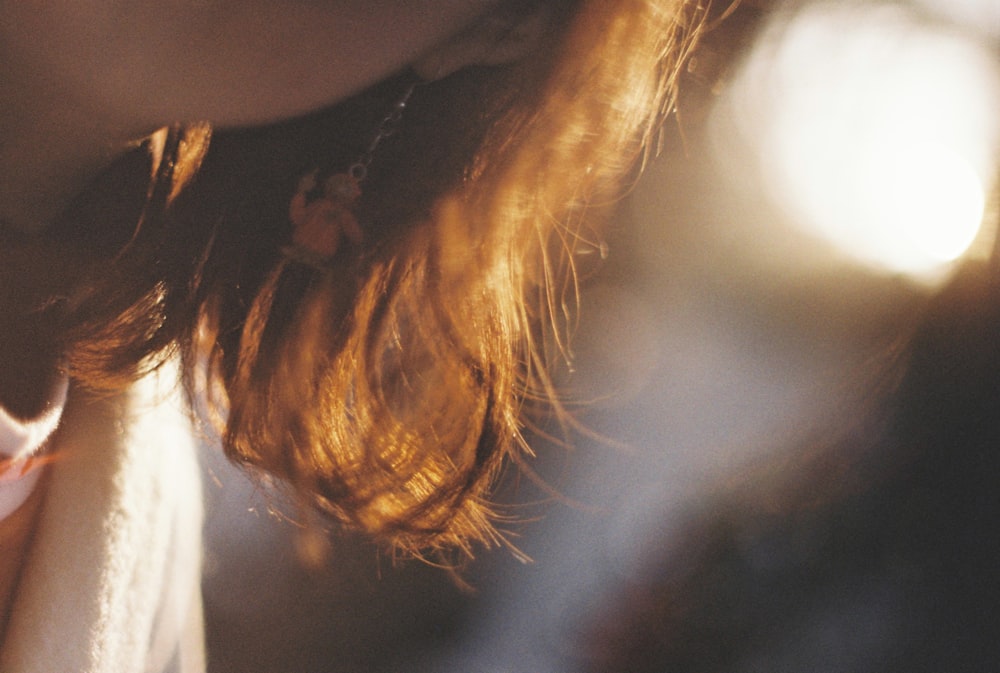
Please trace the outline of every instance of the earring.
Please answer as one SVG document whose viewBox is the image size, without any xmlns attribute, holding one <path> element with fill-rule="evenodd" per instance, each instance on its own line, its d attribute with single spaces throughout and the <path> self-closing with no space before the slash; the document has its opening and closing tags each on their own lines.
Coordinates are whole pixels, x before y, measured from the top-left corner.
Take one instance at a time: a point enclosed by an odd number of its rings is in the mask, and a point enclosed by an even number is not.
<svg viewBox="0 0 1000 673">
<path fill-rule="evenodd" d="M 303 176 L 290 203 L 288 216 L 293 228 L 292 243 L 283 249 L 284 255 L 291 260 L 319 268 L 325 268 L 338 250 L 343 239 L 354 245 L 359 245 L 364 239 L 363 231 L 354 212 L 354 208 L 362 193 L 361 186 L 366 177 L 375 152 L 380 143 L 398 130 L 404 110 L 418 82 L 414 81 L 405 90 L 382 120 L 366 150 L 344 172 L 330 173 L 316 169 Z"/>
</svg>

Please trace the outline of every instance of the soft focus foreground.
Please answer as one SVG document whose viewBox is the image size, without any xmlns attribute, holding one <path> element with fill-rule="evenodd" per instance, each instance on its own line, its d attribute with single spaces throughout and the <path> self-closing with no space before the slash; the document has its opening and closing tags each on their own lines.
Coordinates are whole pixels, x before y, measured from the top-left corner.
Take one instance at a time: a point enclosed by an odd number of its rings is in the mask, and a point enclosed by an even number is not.
<svg viewBox="0 0 1000 673">
<path fill-rule="evenodd" d="M 514 542 L 534 563 L 500 551 L 481 558 L 461 575 L 476 591 L 465 592 L 443 571 L 413 563 L 397 568 L 361 542 L 335 537 L 323 570 L 306 569 L 298 562 L 299 528 L 268 514 L 269 497 L 207 453 L 209 512 L 206 594 L 212 672 L 373 671 L 557 673 L 593 670 L 882 671 L 921 631 L 920 597 L 904 592 L 901 577 L 923 562 L 919 556 L 901 558 L 893 572 L 870 572 L 820 542 L 853 538 L 835 531 L 838 519 L 793 509 L 799 527 L 792 526 L 785 510 L 813 483 L 836 483 L 848 464 L 866 459 L 847 450 L 810 460 L 814 447 L 844 441 L 859 454 L 875 443 L 878 397 L 895 346 L 960 260 L 990 254 L 997 219 L 998 15 L 994 2 L 808 3 L 774 12 L 759 31 L 710 34 L 701 66 L 733 35 L 755 37 L 731 68 L 691 68 L 691 92 L 666 130 L 664 152 L 623 205 L 608 236 L 609 259 L 580 259 L 586 277 L 572 365 L 557 373 L 586 432 L 574 432 L 571 449 L 536 440 L 543 488 L 526 477 L 508 479 L 501 495 L 513 520 Z M 616 629 L 669 612 L 662 604 L 692 599 L 723 604 L 717 612 L 690 605 L 672 610 L 691 616 L 623 641 Z M 831 586 L 774 580 L 823 563 L 844 566 Z M 678 647 L 688 630 L 716 637 L 712 650 Z M 730 564 L 701 565 L 721 539 Z M 732 625 L 733 619 L 781 624 Z M 752 6 L 737 16 L 756 19 Z M 862 493 L 868 483 L 846 484 Z"/>
</svg>

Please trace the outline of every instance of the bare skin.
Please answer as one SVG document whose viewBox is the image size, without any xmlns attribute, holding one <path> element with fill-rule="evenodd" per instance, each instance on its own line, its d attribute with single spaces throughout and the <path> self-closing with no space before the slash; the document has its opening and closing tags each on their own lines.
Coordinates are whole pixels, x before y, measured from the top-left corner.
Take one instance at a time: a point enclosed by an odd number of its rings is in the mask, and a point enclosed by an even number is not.
<svg viewBox="0 0 1000 673">
<path fill-rule="evenodd" d="M 31 232 L 44 227 L 87 182 L 90 177 L 136 139 L 170 122 L 207 120 L 218 126 L 256 125 L 297 115 L 334 103 L 410 64 L 425 77 L 441 77 L 468 64 L 510 61 L 531 46 L 545 8 L 524 14 L 503 0 L 281 0 L 210 1 L 200 0 L 141 0 L 129 3 L 95 0 L 67 4 L 0 0 L 0 88 L 5 102 L 0 112 L 0 216 L 11 226 Z"/>
<path fill-rule="evenodd" d="M 37 0 L 0 0 L 0 94 L 0 225 L 27 236 L 43 230 L 100 171 L 141 138 L 167 123 L 207 120 L 217 126 L 257 125 L 331 105 L 409 65 L 426 78 L 442 77 L 469 64 L 492 64 L 514 59 L 530 50 L 544 31 L 545 3 L 525 12 L 525 3 L 515 0 L 140 0 L 125 3 L 107 0 L 54 3 Z M 1 400 L 12 411 L 19 404 L 10 391 L 45 390 L 51 385 L 38 371 L 51 371 L 47 363 L 32 360 L 39 327 L 25 319 L 24 288 L 50 280 L 55 272 L 72 273 L 72 266 L 60 263 L 59 251 L 33 250 L 28 254 L 0 250 L 0 349 Z M 44 495 L 39 487 L 26 504 L 0 524 L 0 625 L 5 624 L 17 578 Z"/>
<path fill-rule="evenodd" d="M 0 605 L 5 607 L 0 613 L 0 641 L 1 643 L 9 615 L 7 607 L 11 601 L 21 567 L 23 552 L 29 544 L 35 521 L 43 500 L 44 489 L 39 487 L 32 494 L 24 504 L 11 515 L 0 521 Z"/>
</svg>

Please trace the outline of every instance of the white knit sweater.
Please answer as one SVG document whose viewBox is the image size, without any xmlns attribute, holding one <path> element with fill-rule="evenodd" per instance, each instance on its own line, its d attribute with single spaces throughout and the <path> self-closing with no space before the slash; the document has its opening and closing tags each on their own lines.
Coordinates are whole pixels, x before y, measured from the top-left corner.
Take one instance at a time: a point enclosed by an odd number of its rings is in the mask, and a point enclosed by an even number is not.
<svg viewBox="0 0 1000 673">
<path fill-rule="evenodd" d="M 94 400 L 71 391 L 61 424 L 52 439 L 53 460 L 43 507 L 13 605 L 7 635 L 0 651 L 0 671 L 7 673 L 202 673 L 204 666 L 200 587 L 202 498 L 195 443 L 189 421 L 174 389 L 172 370 L 140 380 L 127 394 Z"/>
</svg>

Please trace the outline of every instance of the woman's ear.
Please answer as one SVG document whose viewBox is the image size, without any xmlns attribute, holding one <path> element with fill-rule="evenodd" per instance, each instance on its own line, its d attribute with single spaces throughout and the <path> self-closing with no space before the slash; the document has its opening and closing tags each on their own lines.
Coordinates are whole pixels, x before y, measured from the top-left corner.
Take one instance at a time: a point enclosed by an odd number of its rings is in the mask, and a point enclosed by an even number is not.
<svg viewBox="0 0 1000 673">
<path fill-rule="evenodd" d="M 517 8 L 503 7 L 492 11 L 465 30 L 433 48 L 420 57 L 412 66 L 415 73 L 422 78 L 429 81 L 443 78 L 465 67 L 475 65 L 499 65 L 516 61 L 530 53 L 550 30 L 553 14 L 547 2 L 535 2 L 525 9 L 524 3 L 516 3 Z"/>
</svg>

